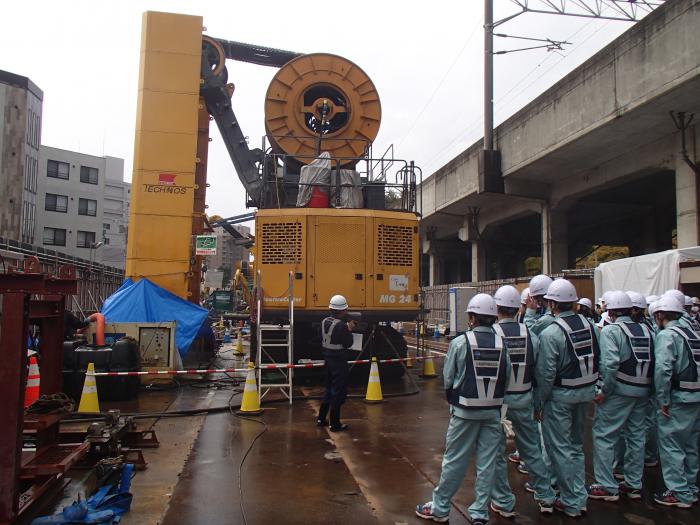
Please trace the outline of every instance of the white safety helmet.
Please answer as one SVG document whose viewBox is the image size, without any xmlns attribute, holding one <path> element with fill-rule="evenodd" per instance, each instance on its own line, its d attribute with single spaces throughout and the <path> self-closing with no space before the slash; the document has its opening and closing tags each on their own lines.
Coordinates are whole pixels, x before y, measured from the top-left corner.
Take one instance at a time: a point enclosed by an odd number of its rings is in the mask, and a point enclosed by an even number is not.
<svg viewBox="0 0 700 525">
<path fill-rule="evenodd" d="M 550 300 L 560 303 L 572 303 L 578 300 L 577 292 L 574 286 L 569 280 L 559 278 L 553 281 L 549 287 L 544 298 Z"/>
<path fill-rule="evenodd" d="M 685 312 L 683 302 L 678 296 L 677 294 L 669 293 L 665 293 L 655 304 L 654 313 L 659 312 L 666 312 L 683 313 Z"/>
<path fill-rule="evenodd" d="M 494 298 L 487 294 L 483 293 L 479 293 L 473 297 L 469 302 L 466 312 L 476 314 L 497 317 L 497 307 Z"/>
<path fill-rule="evenodd" d="M 603 293 L 600 299 L 601 303 L 601 306 L 606 306 L 607 303 L 609 299 L 609 297 L 612 292 L 613 291 L 607 291 Z"/>
<path fill-rule="evenodd" d="M 504 285 L 495 292 L 494 297 L 495 302 L 498 307 L 512 308 L 516 309 L 520 307 L 520 294 L 515 287 L 508 285 Z"/>
<path fill-rule="evenodd" d="M 526 288 L 521 292 L 520 297 L 521 304 L 526 304 L 530 291 L 529 287 L 527 288 Z"/>
<path fill-rule="evenodd" d="M 345 297 L 341 295 L 334 295 L 331 299 L 329 305 L 329 309 L 338 311 L 347 310 L 349 306 Z"/>
<path fill-rule="evenodd" d="M 651 303 L 656 302 L 660 297 L 657 295 L 650 295 L 645 298 L 648 305 L 651 305 Z"/>
<path fill-rule="evenodd" d="M 582 298 L 578 300 L 578 304 L 590 308 L 588 309 L 592 309 L 592 305 L 593 307 L 591 300 L 587 298 Z"/>
<path fill-rule="evenodd" d="M 693 306 L 693 300 L 691 296 L 685 295 L 684 297 L 685 301 L 684 302 L 684 306 Z"/>
<path fill-rule="evenodd" d="M 546 294 L 550 285 L 551 285 L 553 281 L 549 276 L 542 274 L 535 276 L 530 280 L 529 287 L 529 294 L 534 297 L 542 296 Z"/>
<path fill-rule="evenodd" d="M 608 311 L 613 310 L 622 310 L 631 309 L 633 305 L 632 301 L 628 294 L 622 291 L 614 291 L 609 294 L 608 299 L 606 303 Z"/>
<path fill-rule="evenodd" d="M 648 303 L 645 297 L 640 293 L 632 291 L 628 291 L 627 294 L 632 302 L 632 306 L 641 309 L 647 309 Z"/>
<path fill-rule="evenodd" d="M 654 314 L 656 310 L 656 306 L 658 301 L 658 298 L 657 301 L 650 302 L 648 305 L 647 310 L 648 310 L 649 316 L 653 317 Z"/>
<path fill-rule="evenodd" d="M 671 295 L 679 300 L 681 304 L 685 304 L 685 296 L 680 290 L 674 289 L 670 289 L 665 292 L 664 293 L 662 297 L 667 295 Z"/>
</svg>

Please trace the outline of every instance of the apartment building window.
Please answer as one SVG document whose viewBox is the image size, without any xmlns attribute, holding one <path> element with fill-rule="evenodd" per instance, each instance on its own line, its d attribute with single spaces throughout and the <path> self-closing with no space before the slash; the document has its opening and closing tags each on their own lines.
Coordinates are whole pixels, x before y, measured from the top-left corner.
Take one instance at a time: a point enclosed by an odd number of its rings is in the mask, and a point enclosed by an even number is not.
<svg viewBox="0 0 700 525">
<path fill-rule="evenodd" d="M 47 160 L 47 176 L 51 178 L 57 178 L 67 180 L 69 179 L 69 165 L 68 163 L 52 160 Z"/>
<path fill-rule="evenodd" d="M 43 245 L 66 246 L 66 230 L 64 229 L 53 228 L 45 227 L 43 234 Z"/>
<path fill-rule="evenodd" d="M 97 206 L 97 200 L 79 198 L 79 209 L 78 211 L 79 215 L 96 216 Z"/>
<path fill-rule="evenodd" d="M 34 243 L 35 216 L 35 204 L 28 202 L 24 202 L 22 218 L 22 241 L 28 243 Z"/>
<path fill-rule="evenodd" d="M 34 158 L 28 155 L 25 155 L 25 168 L 24 189 L 36 194 L 37 186 L 37 167 L 38 163 Z"/>
<path fill-rule="evenodd" d="M 68 201 L 68 196 L 47 193 L 45 197 L 45 210 L 63 213 L 67 213 Z"/>
<path fill-rule="evenodd" d="M 99 169 L 85 166 L 81 166 L 80 171 L 80 182 L 85 183 L 97 185 L 98 183 L 98 170 Z"/>
<path fill-rule="evenodd" d="M 103 229 L 106 230 L 110 230 L 110 226 L 112 226 L 108 223 L 103 223 Z"/>
<path fill-rule="evenodd" d="M 95 232 L 82 231 L 78 230 L 77 235 L 77 247 L 82 248 L 90 248 L 94 246 L 95 242 Z"/>
</svg>

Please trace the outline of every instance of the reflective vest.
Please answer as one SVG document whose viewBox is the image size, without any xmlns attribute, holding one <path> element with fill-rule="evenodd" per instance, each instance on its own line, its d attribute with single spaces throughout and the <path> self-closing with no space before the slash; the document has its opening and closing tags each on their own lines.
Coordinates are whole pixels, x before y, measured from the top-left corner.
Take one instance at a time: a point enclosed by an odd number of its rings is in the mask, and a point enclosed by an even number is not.
<svg viewBox="0 0 700 525">
<path fill-rule="evenodd" d="M 654 321 L 649 317 L 645 316 L 643 318 L 643 322 L 645 326 L 647 326 L 652 333 L 653 334 L 656 330 Z"/>
<path fill-rule="evenodd" d="M 626 336 L 632 351 L 630 357 L 625 361 L 620 363 L 618 371 L 615 378 L 622 383 L 634 386 L 650 386 L 652 382 L 654 363 L 654 354 L 653 337 L 649 329 L 645 324 L 633 322 L 616 322 L 615 325 L 620 327 Z"/>
<path fill-rule="evenodd" d="M 571 316 L 557 317 L 554 322 L 565 332 L 567 344 L 567 350 L 570 358 L 567 366 L 560 370 L 554 382 L 556 386 L 573 389 L 594 385 L 598 379 L 598 366 L 595 348 L 593 329 L 589 322 L 581 314 Z"/>
<path fill-rule="evenodd" d="M 335 344 L 331 343 L 331 339 L 333 331 L 338 324 L 342 322 L 342 320 L 332 317 L 328 317 L 323 320 L 321 328 L 322 338 L 322 347 L 327 350 L 343 350 L 344 346 L 341 344 Z"/>
<path fill-rule="evenodd" d="M 686 318 L 687 321 L 690 326 L 690 328 L 694 331 L 696 335 L 700 336 L 700 323 L 694 318 L 688 315 Z"/>
<path fill-rule="evenodd" d="M 672 388 L 682 391 L 695 392 L 700 392 L 700 339 L 697 334 L 687 327 L 678 326 L 669 327 L 670 329 L 682 336 L 685 342 L 684 347 L 687 353 L 689 363 L 687 367 L 679 373 L 673 373 L 671 384 Z"/>
<path fill-rule="evenodd" d="M 466 358 L 465 374 L 461 383 L 455 389 L 448 389 L 447 393 L 448 401 L 455 406 L 467 409 L 488 409 L 499 408 L 503 403 L 506 387 L 506 355 L 501 337 L 493 332 L 476 332 L 470 331 L 463 335 L 468 343 Z"/>
<path fill-rule="evenodd" d="M 534 362 L 534 353 L 528 331 L 524 324 L 513 322 L 495 323 L 492 328 L 503 340 L 503 345 L 506 349 L 511 363 L 511 375 L 507 390 L 507 394 L 520 393 L 524 393 L 532 390 L 532 377 Z"/>
</svg>

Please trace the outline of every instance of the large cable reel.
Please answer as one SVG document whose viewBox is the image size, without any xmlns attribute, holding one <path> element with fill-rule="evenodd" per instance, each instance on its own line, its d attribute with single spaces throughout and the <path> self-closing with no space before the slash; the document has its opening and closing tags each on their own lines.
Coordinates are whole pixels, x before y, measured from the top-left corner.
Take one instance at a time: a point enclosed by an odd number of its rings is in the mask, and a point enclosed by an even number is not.
<svg viewBox="0 0 700 525">
<path fill-rule="evenodd" d="M 381 106 L 378 93 L 372 81 L 360 67 L 345 58 L 333 54 L 318 53 L 299 56 L 282 66 L 270 83 L 265 99 L 265 121 L 266 131 L 273 151 L 291 156 L 304 165 L 310 162 L 318 155 L 318 150 L 326 151 L 343 166 L 353 165 L 365 154 L 377 135 L 381 121 Z"/>
</svg>

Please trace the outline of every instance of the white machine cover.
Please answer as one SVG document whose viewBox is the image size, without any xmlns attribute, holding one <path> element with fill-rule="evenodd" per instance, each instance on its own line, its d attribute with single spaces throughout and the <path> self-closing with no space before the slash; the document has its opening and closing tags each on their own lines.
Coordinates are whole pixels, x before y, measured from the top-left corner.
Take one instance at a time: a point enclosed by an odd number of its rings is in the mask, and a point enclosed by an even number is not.
<svg viewBox="0 0 700 525">
<path fill-rule="evenodd" d="M 340 203 L 336 204 L 336 198 L 337 190 L 335 180 L 336 171 L 332 171 L 331 182 L 332 186 L 331 191 L 330 202 L 331 206 L 338 208 L 363 208 L 364 204 L 360 175 L 357 171 L 348 169 L 339 169 L 340 179 Z"/>
<path fill-rule="evenodd" d="M 680 270 L 679 263 L 691 260 L 700 260 L 700 246 L 696 246 L 633 257 L 602 263 L 595 270 L 595 296 L 600 297 L 603 292 L 613 290 L 629 290 L 636 291 L 646 296 L 654 294 L 659 295 L 663 294 L 666 290 L 678 288 L 680 281 Z"/>
<path fill-rule="evenodd" d="M 299 192 L 298 191 L 296 207 L 305 207 L 310 201 L 314 185 L 321 185 L 320 188 L 324 193 L 328 193 L 328 186 L 330 182 L 331 166 L 330 154 L 323 151 L 319 157 L 307 165 L 301 168 Z"/>
</svg>

